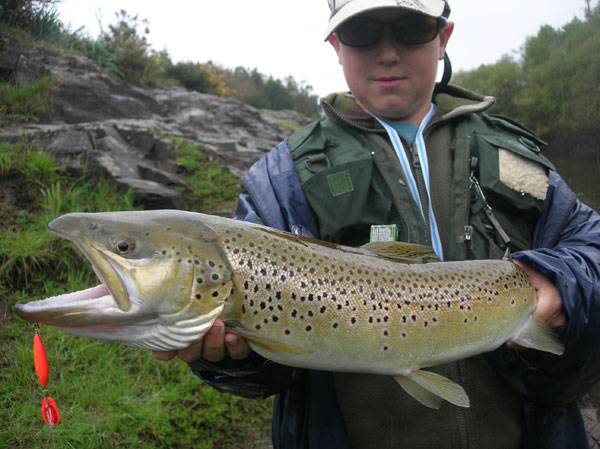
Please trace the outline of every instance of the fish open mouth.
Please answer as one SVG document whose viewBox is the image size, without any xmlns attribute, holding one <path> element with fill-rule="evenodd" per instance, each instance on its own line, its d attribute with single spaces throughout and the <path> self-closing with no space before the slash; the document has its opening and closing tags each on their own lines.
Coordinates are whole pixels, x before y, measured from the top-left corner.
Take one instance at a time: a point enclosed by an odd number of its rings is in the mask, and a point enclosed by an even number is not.
<svg viewBox="0 0 600 449">
<path fill-rule="evenodd" d="M 14 312 L 20 317 L 31 322 L 50 325 L 63 328 L 71 328 L 97 326 L 109 324 L 116 325 L 130 324 L 148 317 L 134 313 L 130 313 L 121 309 L 106 284 L 102 283 L 94 287 L 79 291 L 60 295 L 26 303 L 16 303 Z"/>
</svg>

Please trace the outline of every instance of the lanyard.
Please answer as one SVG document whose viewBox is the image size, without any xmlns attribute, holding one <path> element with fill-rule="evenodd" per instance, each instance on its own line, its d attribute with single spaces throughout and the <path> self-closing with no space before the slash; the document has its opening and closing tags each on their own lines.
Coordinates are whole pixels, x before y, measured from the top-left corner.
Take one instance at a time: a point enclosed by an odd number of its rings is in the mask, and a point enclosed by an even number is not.
<svg viewBox="0 0 600 449">
<path fill-rule="evenodd" d="M 423 135 L 423 131 L 425 127 L 435 113 L 435 106 L 433 103 L 430 110 L 419 126 L 415 142 L 417 148 L 417 152 L 428 198 L 429 207 L 429 211 L 424 211 L 416 182 L 414 178 L 406 152 L 398 133 L 391 125 L 380 119 L 374 116 L 373 117 L 386 129 L 400 162 L 402 168 L 406 177 L 412 196 L 419 208 L 425 221 L 425 214 L 428 214 L 430 226 L 431 239 L 433 247 L 440 260 L 443 260 L 443 252 L 437 224 L 432 206 L 430 191 L 429 170 L 426 147 Z"/>
</svg>

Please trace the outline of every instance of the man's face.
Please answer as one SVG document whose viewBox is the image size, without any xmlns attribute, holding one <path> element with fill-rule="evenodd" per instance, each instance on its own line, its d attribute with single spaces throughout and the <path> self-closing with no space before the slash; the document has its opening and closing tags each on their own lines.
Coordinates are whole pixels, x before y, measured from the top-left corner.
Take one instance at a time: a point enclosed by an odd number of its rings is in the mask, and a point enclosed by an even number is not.
<svg viewBox="0 0 600 449">
<path fill-rule="evenodd" d="M 393 37 L 389 28 L 385 29 L 383 37 L 379 43 L 368 47 L 352 47 L 342 44 L 334 32 L 329 41 L 336 51 L 348 85 L 359 104 L 365 109 L 380 118 L 399 121 L 408 121 L 419 125 L 429 110 L 437 73 L 438 61 L 444 57 L 444 51 L 453 29 L 453 23 L 448 23 L 433 40 L 424 44 L 410 45 L 398 43 Z M 391 22 L 408 13 L 400 9 L 386 9 L 365 13 L 365 16 L 382 22 Z"/>
</svg>

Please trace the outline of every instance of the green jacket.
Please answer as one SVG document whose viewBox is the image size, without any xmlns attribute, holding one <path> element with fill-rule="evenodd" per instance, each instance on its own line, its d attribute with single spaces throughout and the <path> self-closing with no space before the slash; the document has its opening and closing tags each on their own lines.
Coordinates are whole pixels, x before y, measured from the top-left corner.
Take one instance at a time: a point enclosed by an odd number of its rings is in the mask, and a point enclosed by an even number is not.
<svg viewBox="0 0 600 449">
<path fill-rule="evenodd" d="M 471 114 L 487 110 L 494 102 L 493 97 L 481 97 L 458 88 L 451 88 L 436 97 L 437 112 L 424 131 L 430 168 L 431 200 L 438 224 L 446 260 L 502 257 L 508 247 L 512 251 L 530 248 L 533 232 L 543 210 L 543 199 L 504 185 L 499 181 L 499 141 L 514 157 L 515 164 L 530 160 L 533 165 L 523 164 L 547 182 L 547 169 L 552 166 L 539 152 L 540 141 L 529 131 L 502 118 Z M 290 150 L 304 192 L 315 216 L 321 239 L 348 245 L 361 245 L 368 242 L 371 225 L 397 224 L 400 241 L 431 245 L 429 230 L 407 186 L 407 181 L 386 131 L 357 105 L 350 94 L 334 94 L 322 101 L 326 117 L 297 132 L 288 139 Z M 395 447 L 396 441 L 406 447 L 464 447 L 468 437 L 469 447 L 494 448 L 518 448 L 523 440 L 523 406 L 521 398 L 495 375 L 482 355 L 432 369 L 464 385 L 471 397 L 472 408 L 465 410 L 446 404 L 439 410 L 427 409 L 415 401 L 408 400 L 390 377 L 362 374 L 334 374 L 334 383 L 352 448 Z M 410 158 L 413 146 L 404 143 Z M 487 197 L 493 198 L 494 208 L 490 209 Z"/>
</svg>

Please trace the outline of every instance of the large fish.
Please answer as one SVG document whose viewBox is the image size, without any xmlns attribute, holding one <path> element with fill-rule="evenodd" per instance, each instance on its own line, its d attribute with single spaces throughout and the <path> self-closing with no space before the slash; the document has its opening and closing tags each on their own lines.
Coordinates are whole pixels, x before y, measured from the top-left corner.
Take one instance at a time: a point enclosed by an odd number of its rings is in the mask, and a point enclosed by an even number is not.
<svg viewBox="0 0 600 449">
<path fill-rule="evenodd" d="M 86 290 L 15 306 L 18 315 L 30 321 L 52 325 L 69 333 L 155 350 L 181 349 L 202 338 L 217 317 L 224 320 L 228 329 L 245 337 L 253 350 L 267 358 L 286 365 L 325 370 L 376 373 L 394 376 L 407 392 L 425 405 L 438 408 L 444 399 L 463 407 L 470 403 L 461 386 L 424 368 L 492 350 L 510 340 L 527 347 L 560 354 L 564 351 L 550 327 L 531 316 L 537 298 L 525 272 L 509 260 L 432 262 L 430 248 L 396 243 L 372 243 L 356 249 L 302 237 L 246 222 L 182 211 L 165 210 L 87 214 L 77 213 L 60 216 L 48 225 L 50 232 L 73 242 L 90 261 L 102 284 Z"/>
</svg>

